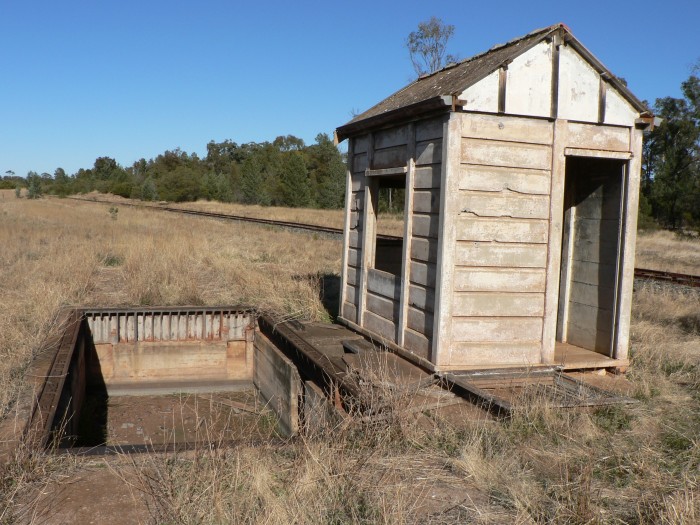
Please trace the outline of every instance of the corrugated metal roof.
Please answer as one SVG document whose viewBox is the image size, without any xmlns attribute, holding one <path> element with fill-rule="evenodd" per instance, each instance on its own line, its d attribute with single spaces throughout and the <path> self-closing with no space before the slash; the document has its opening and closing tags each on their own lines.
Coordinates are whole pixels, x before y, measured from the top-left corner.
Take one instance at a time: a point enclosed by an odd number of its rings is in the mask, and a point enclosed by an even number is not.
<svg viewBox="0 0 700 525">
<path fill-rule="evenodd" d="M 579 51 L 599 72 L 605 72 L 616 89 L 640 111 L 647 111 L 646 107 L 574 37 L 566 25 L 560 23 L 545 28 L 539 29 L 505 44 L 495 46 L 485 52 L 446 67 L 434 73 L 422 76 L 337 129 L 337 134 L 341 139 L 363 128 L 364 120 L 369 125 L 392 113 L 405 108 L 415 109 L 423 105 L 437 107 L 443 103 L 435 104 L 441 97 L 461 94 L 464 90 L 492 73 L 541 41 L 558 31 L 565 33 L 567 43 Z"/>
</svg>

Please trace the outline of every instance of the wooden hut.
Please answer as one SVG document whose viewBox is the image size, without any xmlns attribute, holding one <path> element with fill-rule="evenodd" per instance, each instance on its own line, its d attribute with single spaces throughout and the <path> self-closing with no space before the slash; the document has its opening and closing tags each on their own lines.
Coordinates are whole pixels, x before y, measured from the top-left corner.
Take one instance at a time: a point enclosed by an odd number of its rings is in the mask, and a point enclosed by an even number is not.
<svg viewBox="0 0 700 525">
<path fill-rule="evenodd" d="M 340 322 L 373 337 L 428 368 L 440 371 L 562 363 L 567 368 L 625 368 L 627 361 L 643 129 L 652 126 L 654 119 L 644 105 L 573 36 L 565 25 L 559 24 L 534 32 L 432 74 L 423 76 L 336 130 L 338 140 L 348 139 L 348 165 L 340 312 Z M 401 235 L 383 236 L 380 209 L 389 193 L 402 199 Z"/>
</svg>

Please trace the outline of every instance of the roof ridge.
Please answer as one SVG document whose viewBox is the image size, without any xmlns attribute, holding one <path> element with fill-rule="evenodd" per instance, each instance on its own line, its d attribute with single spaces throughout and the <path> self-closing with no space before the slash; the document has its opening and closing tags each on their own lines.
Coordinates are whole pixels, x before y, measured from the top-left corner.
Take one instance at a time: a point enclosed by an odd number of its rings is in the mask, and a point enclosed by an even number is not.
<svg viewBox="0 0 700 525">
<path fill-rule="evenodd" d="M 540 33 L 544 33 L 551 32 L 557 29 L 562 28 L 571 33 L 570 29 L 564 23 L 559 23 L 537 29 L 519 37 L 510 40 L 504 43 L 496 44 L 484 51 L 471 56 L 460 61 L 448 64 L 442 68 L 431 73 L 427 73 L 420 76 L 413 82 L 405 87 L 407 87 L 418 81 L 426 79 L 444 71 L 457 67 L 477 59 L 493 51 L 514 45 L 521 41 L 534 36 Z"/>
</svg>

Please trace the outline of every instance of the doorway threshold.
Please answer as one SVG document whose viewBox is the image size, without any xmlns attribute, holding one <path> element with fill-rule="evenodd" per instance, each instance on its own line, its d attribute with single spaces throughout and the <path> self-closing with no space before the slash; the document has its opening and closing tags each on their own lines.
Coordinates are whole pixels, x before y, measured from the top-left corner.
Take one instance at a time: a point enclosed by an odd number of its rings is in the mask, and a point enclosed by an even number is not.
<svg viewBox="0 0 700 525">
<path fill-rule="evenodd" d="M 626 360 L 622 360 L 614 359 L 594 351 L 586 349 L 563 342 L 556 341 L 555 347 L 554 364 L 564 370 L 586 370 L 590 369 L 621 368 L 626 368 L 630 363 Z"/>
</svg>

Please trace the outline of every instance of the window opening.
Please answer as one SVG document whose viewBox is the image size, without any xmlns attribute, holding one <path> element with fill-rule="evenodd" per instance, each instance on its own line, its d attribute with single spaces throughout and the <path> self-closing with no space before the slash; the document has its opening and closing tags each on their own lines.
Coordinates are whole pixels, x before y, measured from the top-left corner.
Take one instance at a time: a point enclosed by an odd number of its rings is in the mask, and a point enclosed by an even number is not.
<svg viewBox="0 0 700 525">
<path fill-rule="evenodd" d="M 383 176 L 376 177 L 376 223 L 374 245 L 374 268 L 397 276 L 401 274 L 404 245 L 405 207 L 406 176 L 402 174 L 397 175 Z"/>
</svg>

